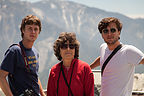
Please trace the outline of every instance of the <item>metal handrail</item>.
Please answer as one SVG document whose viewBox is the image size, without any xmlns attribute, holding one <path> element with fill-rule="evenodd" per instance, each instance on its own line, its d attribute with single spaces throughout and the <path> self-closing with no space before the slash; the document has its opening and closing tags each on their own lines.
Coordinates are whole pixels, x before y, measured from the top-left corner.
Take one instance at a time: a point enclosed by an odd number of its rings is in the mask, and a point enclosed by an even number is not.
<svg viewBox="0 0 144 96">
<path fill-rule="evenodd" d="M 132 95 L 144 95 L 144 91 L 132 91 Z"/>
</svg>

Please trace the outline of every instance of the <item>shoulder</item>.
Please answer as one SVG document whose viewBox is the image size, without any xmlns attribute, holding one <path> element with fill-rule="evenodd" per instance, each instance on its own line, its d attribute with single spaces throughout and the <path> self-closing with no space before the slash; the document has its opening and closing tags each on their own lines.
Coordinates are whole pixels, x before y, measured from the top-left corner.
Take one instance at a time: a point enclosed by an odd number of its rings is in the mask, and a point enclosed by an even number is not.
<svg viewBox="0 0 144 96">
<path fill-rule="evenodd" d="M 77 70 L 78 68 L 78 73 L 81 72 L 83 73 L 84 71 L 84 74 L 92 73 L 91 69 L 88 63 L 84 62 L 85 61 L 78 60 L 78 64 L 76 65 L 78 65 Z"/>
<path fill-rule="evenodd" d="M 60 63 L 55 64 L 53 67 L 52 65 L 51 72 L 58 72 L 56 71 L 60 70 L 60 66 L 61 68 Z"/>
<path fill-rule="evenodd" d="M 5 55 L 9 53 L 15 53 L 16 51 L 20 51 L 20 48 L 18 44 L 13 44 L 11 45 L 10 45 L 8 49 L 5 53 Z"/>
<path fill-rule="evenodd" d="M 37 55 L 39 56 L 39 54 L 38 50 L 34 47 L 32 47 L 32 51 Z"/>
<path fill-rule="evenodd" d="M 32 47 L 32 49 L 33 51 L 38 53 L 38 50 L 34 47 Z"/>
<path fill-rule="evenodd" d="M 77 62 L 80 64 L 88 65 L 89 64 L 84 61 L 78 59 Z"/>
<path fill-rule="evenodd" d="M 77 61 L 78 65 L 78 66 L 83 67 L 90 68 L 89 64 L 83 61 L 78 59 Z"/>
<path fill-rule="evenodd" d="M 138 51 L 139 49 L 132 45 L 123 45 L 123 48 L 128 51 Z"/>
<path fill-rule="evenodd" d="M 60 71 L 60 66 L 61 68 L 60 63 L 57 63 L 59 64 L 55 64 L 49 71 L 50 73 L 50 77 L 51 77 L 55 78 L 56 76 L 57 75 L 58 75 Z"/>
<path fill-rule="evenodd" d="M 13 44 L 9 46 L 9 49 L 12 50 L 16 50 L 20 49 L 20 45 L 18 44 Z"/>
<path fill-rule="evenodd" d="M 104 43 L 100 45 L 100 48 L 104 48 L 105 47 L 106 49 L 107 45 L 108 44 Z"/>
<path fill-rule="evenodd" d="M 132 45 L 125 45 L 124 44 L 123 49 L 127 54 L 139 54 L 143 55 L 143 54 L 139 49 Z"/>
</svg>

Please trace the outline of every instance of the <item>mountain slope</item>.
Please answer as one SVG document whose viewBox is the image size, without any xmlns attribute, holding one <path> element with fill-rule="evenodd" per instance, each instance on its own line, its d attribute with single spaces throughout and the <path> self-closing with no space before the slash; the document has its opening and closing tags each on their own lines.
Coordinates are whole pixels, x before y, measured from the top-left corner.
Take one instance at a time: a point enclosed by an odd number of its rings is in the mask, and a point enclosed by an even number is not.
<svg viewBox="0 0 144 96">
<path fill-rule="evenodd" d="M 42 23 L 42 31 L 39 36 L 38 40 L 36 41 L 35 46 L 38 50 L 40 55 L 40 78 L 43 78 L 42 81 L 46 87 L 49 69 L 55 64 L 59 62 L 56 58 L 53 53 L 53 43 L 56 39 L 58 36 L 60 32 L 65 31 L 72 32 L 76 32 L 77 37 L 81 44 L 80 45 L 80 59 L 89 63 L 90 64 L 98 55 L 99 57 L 99 47 L 103 42 L 103 41 L 99 32 L 98 31 L 97 26 L 100 20 L 105 17 L 115 17 L 119 18 L 122 22 L 123 24 L 123 28 L 121 34 L 121 39 L 119 40 L 125 44 L 131 44 L 143 51 L 144 49 L 143 41 L 144 39 L 144 19 L 135 19 L 129 18 L 119 13 L 108 12 L 97 8 L 89 7 L 75 3 L 66 1 L 56 0 L 44 0 L 36 3 L 24 2 L 17 0 L 1 0 L 0 3 L 0 30 L 1 28 L 0 34 L 1 38 L 0 39 L 0 61 L 2 60 L 4 55 L 3 55 L 7 49 L 12 43 L 16 43 L 20 40 L 21 40 L 19 27 L 22 19 L 25 16 L 29 14 L 33 14 L 38 16 L 41 19 Z M 143 72 L 143 67 L 137 67 L 136 72 Z"/>
</svg>

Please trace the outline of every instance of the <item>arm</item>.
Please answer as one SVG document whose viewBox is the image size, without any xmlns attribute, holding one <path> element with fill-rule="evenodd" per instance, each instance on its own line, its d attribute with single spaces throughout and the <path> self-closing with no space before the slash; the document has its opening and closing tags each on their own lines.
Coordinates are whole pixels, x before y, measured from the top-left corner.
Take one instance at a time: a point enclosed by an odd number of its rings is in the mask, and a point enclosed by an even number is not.
<svg viewBox="0 0 144 96">
<path fill-rule="evenodd" d="M 94 62 L 90 64 L 90 68 L 93 69 L 98 66 L 100 66 L 100 56 L 96 58 Z"/>
<path fill-rule="evenodd" d="M 88 66 L 89 67 L 85 68 L 85 73 L 84 71 L 85 75 L 85 79 L 84 88 L 84 92 L 85 96 L 94 96 L 94 77 L 93 72 L 92 72 L 90 67 Z"/>
<path fill-rule="evenodd" d="M 2 70 L 0 70 L 0 86 L 2 90 L 6 96 L 13 96 L 12 92 L 11 91 L 8 83 L 6 79 L 7 75 L 8 77 L 9 72 Z"/>
<path fill-rule="evenodd" d="M 58 96 L 56 95 L 57 93 L 55 86 L 55 79 L 53 75 L 55 74 L 52 74 L 52 69 L 49 75 L 47 87 L 47 96 Z"/>
<path fill-rule="evenodd" d="M 40 88 L 40 92 L 41 96 L 46 96 L 44 92 L 39 78 L 38 79 L 38 83 Z"/>
<path fill-rule="evenodd" d="M 144 57 L 140 62 L 140 64 L 143 64 L 144 66 Z"/>
</svg>

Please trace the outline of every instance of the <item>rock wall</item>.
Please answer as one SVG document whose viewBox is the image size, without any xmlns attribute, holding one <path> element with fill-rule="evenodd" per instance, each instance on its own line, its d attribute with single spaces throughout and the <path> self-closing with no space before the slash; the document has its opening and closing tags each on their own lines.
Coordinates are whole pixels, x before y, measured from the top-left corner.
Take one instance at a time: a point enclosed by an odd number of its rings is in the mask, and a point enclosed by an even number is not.
<svg viewBox="0 0 144 96">
<path fill-rule="evenodd" d="M 134 75 L 134 79 L 133 90 L 136 91 L 144 91 L 144 74 L 136 74 Z"/>
</svg>

